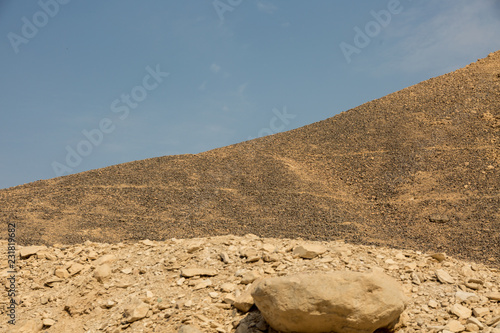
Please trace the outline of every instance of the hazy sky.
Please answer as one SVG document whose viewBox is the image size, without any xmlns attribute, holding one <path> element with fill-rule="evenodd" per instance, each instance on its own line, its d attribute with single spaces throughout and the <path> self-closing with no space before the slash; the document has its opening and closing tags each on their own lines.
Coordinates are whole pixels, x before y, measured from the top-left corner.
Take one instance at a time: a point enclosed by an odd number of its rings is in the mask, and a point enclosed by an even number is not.
<svg viewBox="0 0 500 333">
<path fill-rule="evenodd" d="M 146 158 L 175 154 L 196 153 L 320 121 L 368 101 L 436 76 L 455 70 L 500 49 L 500 2 L 491 0 L 402 1 L 264 0 L 141 0 L 110 0 L 106 1 L 58 0 L 25 1 L 3 0 L 0 4 L 0 188 Z"/>
</svg>

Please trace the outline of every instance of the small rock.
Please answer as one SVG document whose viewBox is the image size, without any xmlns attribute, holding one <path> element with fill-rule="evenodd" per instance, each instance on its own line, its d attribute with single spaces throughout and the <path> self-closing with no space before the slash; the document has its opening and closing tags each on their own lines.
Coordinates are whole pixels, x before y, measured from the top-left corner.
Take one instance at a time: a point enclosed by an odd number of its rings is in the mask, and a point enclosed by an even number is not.
<svg viewBox="0 0 500 333">
<path fill-rule="evenodd" d="M 265 243 L 264 245 L 263 243 L 262 250 L 263 250 L 267 252 L 272 253 L 276 251 L 276 246 L 271 244 Z"/>
<path fill-rule="evenodd" d="M 228 295 L 224 296 L 223 301 L 224 303 L 233 305 L 236 300 L 235 296 L 231 294 L 226 294 Z M 247 308 L 243 306 L 241 306 L 239 307 L 245 308 Z M 253 304 L 249 306 L 251 307 Z M 253 302 L 253 299 L 252 300 Z"/>
<path fill-rule="evenodd" d="M 257 256 L 248 257 L 246 261 L 248 263 L 253 263 L 258 262 L 261 258 L 261 256 L 259 255 L 255 255 Z"/>
<path fill-rule="evenodd" d="M 304 243 L 294 248 L 293 252 L 293 256 L 295 257 L 299 257 L 305 259 L 312 259 L 326 252 L 328 250 L 323 246 L 318 244 L 308 243 Z"/>
<path fill-rule="evenodd" d="M 408 262 L 410 263 L 405 263 L 404 266 L 405 270 L 410 271 L 414 271 L 416 269 L 417 265 L 415 262 Z"/>
<path fill-rule="evenodd" d="M 66 269 L 62 268 L 59 268 L 54 271 L 55 276 L 56 276 L 62 279 L 65 279 L 69 277 L 70 275 L 70 274 Z"/>
<path fill-rule="evenodd" d="M 251 272 L 244 273 L 242 277 L 241 283 L 244 284 L 250 284 L 261 276 L 259 272 L 257 271 L 249 271 Z"/>
<path fill-rule="evenodd" d="M 491 292 L 484 295 L 489 299 L 492 300 L 500 301 L 500 292 Z"/>
<path fill-rule="evenodd" d="M 47 286 L 52 288 L 56 283 L 64 281 L 62 278 L 54 277 L 52 278 L 48 278 L 50 279 L 46 280 L 44 284 Z"/>
<path fill-rule="evenodd" d="M 236 289 L 236 285 L 232 283 L 224 283 L 220 286 L 220 290 L 224 292 L 232 292 Z"/>
<path fill-rule="evenodd" d="M 460 332 L 465 330 L 465 326 L 460 323 L 460 321 L 456 320 L 452 320 L 448 322 L 446 326 L 446 329 L 451 332 Z"/>
<path fill-rule="evenodd" d="M 90 251 L 87 256 L 88 259 L 91 260 L 95 260 L 99 257 L 98 256 L 97 252 L 93 251 Z"/>
<path fill-rule="evenodd" d="M 118 288 L 127 288 L 133 285 L 133 280 L 129 279 L 125 280 L 126 279 L 122 279 L 115 282 L 115 286 Z"/>
<path fill-rule="evenodd" d="M 486 324 L 488 326 L 493 326 L 499 323 L 500 323 L 500 316 L 495 316 L 497 317 L 494 317 L 487 321 Z"/>
<path fill-rule="evenodd" d="M 467 283 L 469 282 L 465 283 L 465 286 L 470 289 L 474 290 L 478 290 L 482 287 L 481 286 L 480 284 L 472 283 Z"/>
<path fill-rule="evenodd" d="M 189 277 L 200 276 L 215 276 L 219 273 L 214 269 L 202 268 L 183 268 L 181 271 L 181 276 L 184 277 L 191 278 Z"/>
<path fill-rule="evenodd" d="M 192 242 L 187 245 L 187 250 L 186 248 L 187 253 L 191 253 L 190 254 L 200 250 L 204 248 L 204 243 L 202 240 L 198 240 Z"/>
<path fill-rule="evenodd" d="M 429 256 L 433 258 L 434 259 L 435 259 L 439 262 L 441 262 L 445 260 L 446 258 L 446 254 L 444 253 L 434 253 Z"/>
<path fill-rule="evenodd" d="M 396 254 L 395 258 L 399 260 L 403 260 L 406 259 L 405 255 L 402 253 L 400 252 Z"/>
<path fill-rule="evenodd" d="M 102 283 L 103 282 L 111 275 L 111 267 L 107 264 L 104 264 L 97 266 L 94 272 L 94 276 L 98 281 Z"/>
<path fill-rule="evenodd" d="M 439 223 L 446 223 L 450 221 L 450 218 L 446 215 L 434 214 L 428 217 L 430 222 Z"/>
<path fill-rule="evenodd" d="M 437 269 L 435 273 L 439 281 L 443 283 L 453 284 L 455 281 L 449 274 L 449 273 L 444 270 L 440 269 Z"/>
<path fill-rule="evenodd" d="M 248 312 L 254 304 L 254 301 L 250 293 L 246 292 L 243 293 L 238 297 L 234 299 L 233 306 L 237 309 L 244 313 Z"/>
<path fill-rule="evenodd" d="M 219 254 L 221 261 L 225 263 L 225 264 L 229 264 L 230 263 L 230 259 L 228 254 L 225 252 L 223 252 Z"/>
<path fill-rule="evenodd" d="M 431 300 L 428 302 L 428 306 L 432 308 L 436 309 L 439 305 L 435 300 Z"/>
<path fill-rule="evenodd" d="M 385 259 L 385 264 L 389 265 L 393 265 L 398 263 L 396 262 L 392 259 L 387 259 L 386 261 Z"/>
<path fill-rule="evenodd" d="M 421 284 L 421 280 L 417 272 L 412 272 L 411 276 L 412 280 L 413 283 L 417 285 L 420 285 Z"/>
<path fill-rule="evenodd" d="M 240 250 L 240 256 L 243 257 L 248 258 L 259 257 L 258 252 L 255 248 L 244 248 Z"/>
<path fill-rule="evenodd" d="M 466 307 L 461 305 L 461 304 L 456 303 L 458 304 L 454 304 L 451 309 L 450 312 L 456 315 L 457 317 L 462 318 L 468 318 L 472 315 L 472 311 Z"/>
<path fill-rule="evenodd" d="M 142 301 L 137 301 L 137 300 L 125 307 L 124 315 L 127 322 L 131 323 L 144 318 L 147 314 L 149 310 L 150 306 Z"/>
<path fill-rule="evenodd" d="M 477 328 L 483 329 L 484 327 L 483 323 L 481 323 L 478 319 L 474 317 L 471 317 L 467 319 L 467 323 L 471 323 L 476 325 L 477 326 L 479 327 Z"/>
<path fill-rule="evenodd" d="M 39 252 L 47 249 L 47 247 L 45 246 L 26 246 L 28 247 L 23 247 L 19 250 L 20 258 L 22 259 L 26 259 L 33 255 L 37 254 Z"/>
<path fill-rule="evenodd" d="M 466 331 L 471 332 L 475 332 L 479 331 L 479 327 L 476 324 L 472 323 L 466 323 L 465 327 Z"/>
<path fill-rule="evenodd" d="M 278 254 L 274 253 L 264 253 L 262 257 L 263 261 L 266 262 L 275 262 L 279 261 L 279 257 Z"/>
<path fill-rule="evenodd" d="M 73 317 L 80 315 L 86 310 L 85 304 L 81 302 L 81 298 L 77 295 L 72 295 L 67 298 L 65 302 L 64 309 L 66 311 Z"/>
<path fill-rule="evenodd" d="M 71 275 L 75 275 L 84 269 L 84 266 L 81 264 L 77 263 L 73 263 L 68 269 L 69 274 Z"/>
<path fill-rule="evenodd" d="M 94 264 L 97 266 L 107 263 L 110 263 L 116 260 L 116 256 L 115 256 L 111 254 L 107 254 L 101 257 L 96 260 L 95 260 Z"/>
<path fill-rule="evenodd" d="M 204 333 L 201 331 L 197 328 L 193 326 L 189 325 L 184 325 L 179 328 L 178 333 Z"/>
<path fill-rule="evenodd" d="M 108 309 L 114 307 L 116 304 L 116 302 L 112 300 L 110 300 L 106 301 L 103 305 L 104 307 Z"/>
<path fill-rule="evenodd" d="M 130 268 L 125 268 L 120 271 L 124 274 L 128 274 L 127 275 L 132 273 L 132 269 Z"/>
<path fill-rule="evenodd" d="M 212 281 L 210 279 L 206 279 L 196 284 L 193 288 L 193 290 L 197 290 L 207 288 L 207 287 L 212 285 Z"/>
<path fill-rule="evenodd" d="M 456 299 L 461 302 L 462 302 L 475 297 L 477 298 L 477 295 L 474 293 L 465 292 L 460 290 L 458 290 L 455 294 Z"/>
<path fill-rule="evenodd" d="M 138 241 L 141 243 L 147 246 L 153 246 L 155 245 L 154 242 L 150 241 L 152 240 L 146 239 L 144 240 Z"/>
<path fill-rule="evenodd" d="M 52 326 L 56 323 L 55 320 L 48 318 L 45 319 L 44 318 L 42 322 L 43 326 L 47 327 L 51 327 Z"/>
<path fill-rule="evenodd" d="M 252 294 L 259 283 L 262 279 L 263 278 L 260 278 L 256 280 L 250 285 L 247 288 L 244 292 L 242 292 L 240 296 L 236 297 L 234 301 L 233 306 L 239 310 L 245 313 L 249 311 L 254 304 L 254 299 L 252 296 Z"/>
<path fill-rule="evenodd" d="M 474 316 L 478 318 L 483 317 L 489 314 L 490 313 L 490 309 L 487 307 L 475 307 L 477 308 L 473 308 L 473 312 Z"/>
<path fill-rule="evenodd" d="M 28 320 L 26 321 L 16 322 L 14 332 L 19 333 L 33 333 L 42 331 L 43 327 L 43 323 L 41 321 L 37 320 Z"/>
<path fill-rule="evenodd" d="M 206 323 L 210 323 L 211 321 L 210 319 L 205 316 L 201 314 L 195 314 L 194 316 L 200 320 Z"/>
</svg>

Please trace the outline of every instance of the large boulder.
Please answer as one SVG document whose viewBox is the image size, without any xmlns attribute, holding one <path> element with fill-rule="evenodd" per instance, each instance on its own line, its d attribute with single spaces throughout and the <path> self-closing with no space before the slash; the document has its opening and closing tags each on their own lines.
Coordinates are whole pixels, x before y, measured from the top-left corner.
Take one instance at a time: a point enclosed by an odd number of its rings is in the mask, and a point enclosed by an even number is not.
<svg viewBox="0 0 500 333">
<path fill-rule="evenodd" d="M 389 327 L 396 323 L 405 306 L 405 297 L 401 290 L 399 284 L 392 278 L 379 272 L 362 273 L 346 271 L 339 271 L 330 273 L 302 274 L 264 279 L 257 285 L 252 294 L 256 305 L 269 325 L 278 331 L 287 332 L 305 332 L 309 333 L 318 332 L 370 333 L 380 328 Z"/>
</svg>

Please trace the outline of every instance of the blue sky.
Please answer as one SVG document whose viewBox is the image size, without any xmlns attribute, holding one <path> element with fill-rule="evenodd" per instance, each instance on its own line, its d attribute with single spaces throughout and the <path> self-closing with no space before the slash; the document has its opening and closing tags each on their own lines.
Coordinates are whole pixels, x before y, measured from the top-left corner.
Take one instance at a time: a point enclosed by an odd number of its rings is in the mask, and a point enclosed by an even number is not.
<svg viewBox="0 0 500 333">
<path fill-rule="evenodd" d="M 0 188 L 141 159 L 166 155 L 196 153 L 240 142 L 259 136 L 292 129 L 322 120 L 376 98 L 462 67 L 500 48 L 500 1 L 488 0 L 469 1 L 463 0 L 424 1 L 396 0 L 371 1 L 225 0 L 154 1 L 110 0 L 106 1 L 54 0 L 28 1 L 5 0 L 0 3 Z"/>
</svg>

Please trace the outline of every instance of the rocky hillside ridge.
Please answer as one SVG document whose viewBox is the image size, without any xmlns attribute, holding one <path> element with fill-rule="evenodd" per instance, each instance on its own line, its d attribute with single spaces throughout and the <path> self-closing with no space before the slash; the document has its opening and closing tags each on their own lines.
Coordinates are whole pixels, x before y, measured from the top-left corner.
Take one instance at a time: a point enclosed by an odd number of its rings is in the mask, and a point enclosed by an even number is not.
<svg viewBox="0 0 500 333">
<path fill-rule="evenodd" d="M 73 332 L 255 332 L 275 332 L 265 321 L 249 295 L 249 288 L 262 278 L 291 275 L 302 272 L 310 273 L 339 271 L 370 272 L 382 272 L 397 280 L 406 296 L 406 307 L 395 328 L 395 332 L 475 332 L 500 333 L 500 270 L 481 264 L 458 260 L 443 253 L 432 253 L 348 244 L 342 240 L 315 242 L 298 239 L 262 238 L 249 234 L 243 237 L 229 235 L 215 237 L 159 241 L 143 240 L 138 242 L 110 244 L 87 241 L 81 244 L 21 247 L 18 253 L 17 294 L 17 323 L 14 330 L 6 322 L 8 300 L 6 291 L 1 294 L 0 332 L 68 332 L 69 326 Z M 0 276 L 4 282 L 8 275 L 6 254 L 0 251 Z M 6 242 L 2 241 L 0 247 L 7 248 Z"/>
<path fill-rule="evenodd" d="M 326 240 L 342 238 L 351 243 L 450 253 L 456 257 L 500 266 L 500 193 L 500 51 L 454 72 L 430 79 L 308 126 L 194 155 L 167 156 L 137 161 L 0 190 L 0 221 L 18 224 L 17 241 L 21 244 L 81 243 L 86 240 L 115 243 L 142 239 L 165 240 L 172 237 L 183 238 L 252 233 L 263 237 Z M 289 108 L 287 112 L 296 114 L 308 111 Z M 332 106 L 332 114 L 339 112 Z"/>
</svg>

